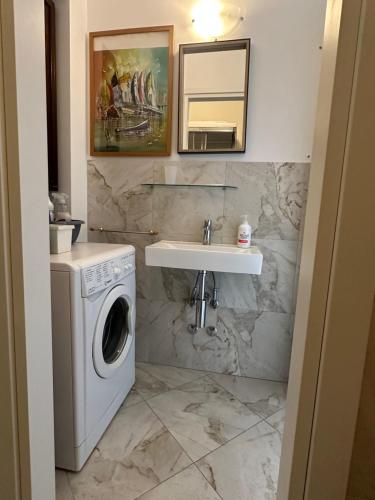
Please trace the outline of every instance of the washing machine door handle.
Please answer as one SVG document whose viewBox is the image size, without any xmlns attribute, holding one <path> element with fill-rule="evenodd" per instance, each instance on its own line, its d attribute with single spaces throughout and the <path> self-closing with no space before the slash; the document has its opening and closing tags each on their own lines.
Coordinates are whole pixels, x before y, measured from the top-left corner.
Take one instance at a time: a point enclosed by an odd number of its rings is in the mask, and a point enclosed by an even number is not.
<svg viewBox="0 0 375 500">
<path fill-rule="evenodd" d="M 93 338 L 92 353 L 93 361 L 95 370 L 100 377 L 105 378 L 111 378 L 125 361 L 129 352 L 131 346 L 134 341 L 134 322 L 135 306 L 132 299 L 128 294 L 128 289 L 123 285 L 119 285 L 110 290 L 104 300 L 102 306 L 99 312 L 94 334 Z"/>
</svg>

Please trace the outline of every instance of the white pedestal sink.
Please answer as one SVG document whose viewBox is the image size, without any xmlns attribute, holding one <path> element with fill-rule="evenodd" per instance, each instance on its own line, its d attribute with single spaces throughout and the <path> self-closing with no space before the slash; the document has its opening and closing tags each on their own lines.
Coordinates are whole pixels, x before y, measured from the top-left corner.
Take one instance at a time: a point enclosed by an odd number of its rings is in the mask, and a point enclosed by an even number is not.
<svg viewBox="0 0 375 500">
<path fill-rule="evenodd" d="M 257 247 L 253 246 L 248 249 L 242 249 L 234 245 L 224 244 L 218 244 L 204 245 L 199 243 L 191 242 L 169 241 L 163 240 L 145 247 L 145 253 L 146 265 L 153 266 L 183 269 L 199 270 L 246 274 L 261 274 L 263 256 Z"/>
</svg>

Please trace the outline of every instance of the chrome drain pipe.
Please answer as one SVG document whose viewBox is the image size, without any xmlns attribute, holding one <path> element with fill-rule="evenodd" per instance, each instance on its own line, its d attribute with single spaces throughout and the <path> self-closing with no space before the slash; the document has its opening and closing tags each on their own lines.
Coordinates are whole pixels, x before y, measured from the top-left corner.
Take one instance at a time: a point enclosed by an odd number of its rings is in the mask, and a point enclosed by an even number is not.
<svg viewBox="0 0 375 500">
<path fill-rule="evenodd" d="M 189 301 L 191 307 L 195 306 L 195 324 L 188 324 L 188 331 L 193 334 L 197 333 L 198 329 L 206 327 L 206 318 L 207 306 L 208 304 L 215 309 L 218 307 L 218 302 L 217 297 L 218 289 L 216 288 L 216 284 L 214 275 L 212 272 L 214 283 L 213 296 L 211 301 L 209 301 L 210 295 L 207 291 L 207 286 L 206 282 L 207 276 L 207 271 L 201 269 L 198 273 Z M 216 331 L 216 327 L 208 327 L 208 332 L 211 336 Z"/>
<path fill-rule="evenodd" d="M 201 328 L 205 327 L 206 321 L 206 305 L 207 300 L 206 293 L 206 283 L 207 271 L 199 271 L 199 280 L 200 284 L 199 291 L 199 295 L 196 304 L 196 314 L 195 321 L 197 328 Z"/>
</svg>

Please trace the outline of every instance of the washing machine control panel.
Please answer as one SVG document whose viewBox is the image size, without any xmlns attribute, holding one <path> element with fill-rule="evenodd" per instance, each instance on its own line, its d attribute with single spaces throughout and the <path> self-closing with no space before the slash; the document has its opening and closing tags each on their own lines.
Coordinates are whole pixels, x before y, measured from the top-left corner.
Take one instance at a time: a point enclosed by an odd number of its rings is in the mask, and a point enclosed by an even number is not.
<svg viewBox="0 0 375 500">
<path fill-rule="evenodd" d="M 89 267 L 82 269 L 81 274 L 81 279 L 82 297 L 87 297 L 104 289 L 115 283 L 121 279 L 135 271 L 135 254 L 131 255 L 126 255 L 93 265 Z"/>
</svg>

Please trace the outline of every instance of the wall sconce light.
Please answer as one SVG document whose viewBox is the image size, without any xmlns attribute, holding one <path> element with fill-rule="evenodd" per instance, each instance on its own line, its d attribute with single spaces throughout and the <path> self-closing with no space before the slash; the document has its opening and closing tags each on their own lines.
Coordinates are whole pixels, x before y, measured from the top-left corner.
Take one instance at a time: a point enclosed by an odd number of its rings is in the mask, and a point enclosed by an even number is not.
<svg viewBox="0 0 375 500">
<path fill-rule="evenodd" d="M 195 4 L 192 10 L 192 19 L 193 27 L 197 34 L 203 38 L 211 38 L 216 39 L 232 31 L 244 18 L 241 14 L 241 8 L 228 2 L 222 2 L 218 0 L 201 0 Z"/>
</svg>

